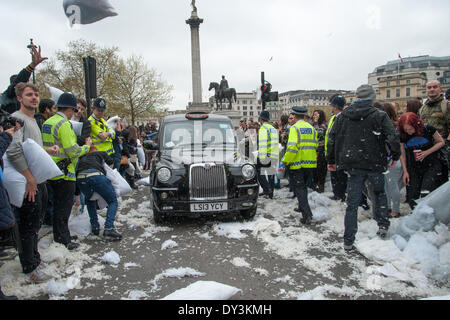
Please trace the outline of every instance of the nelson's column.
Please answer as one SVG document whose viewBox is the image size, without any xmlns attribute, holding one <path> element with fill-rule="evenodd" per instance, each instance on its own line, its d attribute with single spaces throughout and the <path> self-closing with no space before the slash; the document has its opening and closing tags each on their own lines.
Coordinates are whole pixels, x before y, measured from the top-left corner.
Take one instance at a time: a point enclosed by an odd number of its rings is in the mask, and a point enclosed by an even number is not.
<svg viewBox="0 0 450 320">
<path fill-rule="evenodd" d="M 200 48 L 199 29 L 201 22 L 202 24 L 204 20 L 199 18 L 197 12 L 197 8 L 195 4 L 195 0 L 192 0 L 192 4 L 193 10 L 190 19 L 186 20 L 186 24 L 190 25 L 191 31 L 191 41 L 192 63 L 192 76 L 193 98 L 192 105 L 189 106 L 188 111 L 196 111 L 209 112 L 209 108 L 205 107 L 205 106 L 202 102 L 202 88 L 201 67 Z"/>
</svg>

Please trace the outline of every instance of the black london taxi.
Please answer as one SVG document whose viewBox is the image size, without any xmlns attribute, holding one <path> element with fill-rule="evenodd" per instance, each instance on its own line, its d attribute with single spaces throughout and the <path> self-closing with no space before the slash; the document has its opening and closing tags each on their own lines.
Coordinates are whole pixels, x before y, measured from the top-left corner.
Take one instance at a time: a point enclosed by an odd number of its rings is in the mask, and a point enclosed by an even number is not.
<svg viewBox="0 0 450 320">
<path fill-rule="evenodd" d="M 158 224 L 171 217 L 180 216 L 200 217 L 205 215 L 216 218 L 237 214 L 246 219 L 251 219 L 256 215 L 259 189 L 255 165 L 242 156 L 238 149 L 237 139 L 230 118 L 225 116 L 202 113 L 189 113 L 165 117 L 161 123 L 158 140 L 158 144 L 147 141 L 144 145 L 147 150 L 157 151 L 152 161 L 150 177 L 151 203 L 154 220 Z"/>
</svg>

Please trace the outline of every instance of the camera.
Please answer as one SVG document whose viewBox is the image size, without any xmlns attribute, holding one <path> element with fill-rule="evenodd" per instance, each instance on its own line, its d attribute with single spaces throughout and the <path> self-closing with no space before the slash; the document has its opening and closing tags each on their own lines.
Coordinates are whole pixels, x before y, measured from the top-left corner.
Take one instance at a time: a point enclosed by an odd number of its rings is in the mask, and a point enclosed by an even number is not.
<svg viewBox="0 0 450 320">
<path fill-rule="evenodd" d="M 13 117 L 8 113 L 5 111 L 1 109 L 0 110 L 0 126 L 4 129 L 2 130 L 7 130 L 12 128 L 16 126 L 17 122 L 22 128 L 24 125 L 24 121 L 20 119 Z"/>
</svg>

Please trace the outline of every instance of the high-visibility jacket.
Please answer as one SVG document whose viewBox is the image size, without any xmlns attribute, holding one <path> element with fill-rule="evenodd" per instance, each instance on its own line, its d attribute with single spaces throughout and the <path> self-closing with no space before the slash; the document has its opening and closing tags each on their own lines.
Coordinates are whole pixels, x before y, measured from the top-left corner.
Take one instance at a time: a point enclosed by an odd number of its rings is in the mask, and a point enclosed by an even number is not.
<svg viewBox="0 0 450 320">
<path fill-rule="evenodd" d="M 91 124 L 91 136 L 92 144 L 100 151 L 106 152 L 109 156 L 115 153 L 113 145 L 113 141 L 115 138 L 115 130 L 109 128 L 105 120 L 103 119 L 96 119 L 95 115 L 91 115 L 88 120 Z M 108 132 L 112 133 L 112 137 L 107 137 L 104 141 L 98 136 L 102 132 Z"/>
<path fill-rule="evenodd" d="M 291 170 L 296 170 L 304 168 L 317 168 L 317 149 L 319 145 L 317 133 L 312 125 L 304 121 L 299 121 L 294 125 L 290 127 L 289 137 L 286 152 L 283 161 L 289 168 Z"/>
<path fill-rule="evenodd" d="M 76 166 L 79 158 L 83 156 L 89 152 L 90 148 L 88 145 L 81 147 L 77 144 L 77 138 L 72 128 L 71 124 L 63 114 L 59 112 L 44 122 L 42 129 L 43 146 L 47 148 L 57 145 L 60 150 L 58 154 L 51 156 L 55 163 L 61 165 L 62 161 L 67 160 L 67 166 L 62 166 L 65 168 L 60 168 L 65 173 L 63 175 L 49 180 L 59 180 L 76 181 Z"/>
<path fill-rule="evenodd" d="M 268 162 L 268 158 L 275 160 L 279 160 L 279 138 L 278 131 L 269 123 L 265 122 L 259 129 L 258 138 L 258 157 L 261 163 Z"/>
<path fill-rule="evenodd" d="M 328 124 L 328 126 L 325 137 L 325 156 L 327 156 L 327 147 L 329 136 L 330 133 L 333 127 L 336 116 L 337 115 L 333 115 L 330 120 Z"/>
</svg>

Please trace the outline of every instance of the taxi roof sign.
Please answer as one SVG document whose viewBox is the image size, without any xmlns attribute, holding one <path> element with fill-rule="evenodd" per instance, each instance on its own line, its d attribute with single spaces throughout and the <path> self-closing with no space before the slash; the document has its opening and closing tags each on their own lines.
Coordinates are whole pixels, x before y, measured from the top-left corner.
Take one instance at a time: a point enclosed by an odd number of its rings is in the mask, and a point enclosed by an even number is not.
<svg viewBox="0 0 450 320">
<path fill-rule="evenodd" d="M 209 115 L 207 113 L 201 112 L 190 112 L 186 114 L 186 118 L 189 120 L 204 120 L 209 118 Z"/>
</svg>

